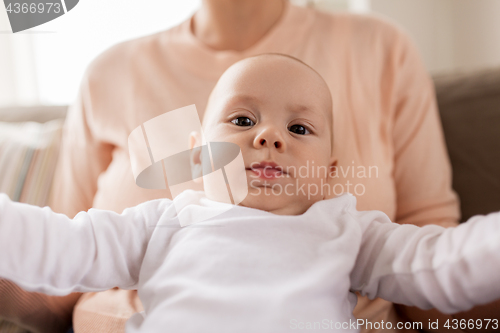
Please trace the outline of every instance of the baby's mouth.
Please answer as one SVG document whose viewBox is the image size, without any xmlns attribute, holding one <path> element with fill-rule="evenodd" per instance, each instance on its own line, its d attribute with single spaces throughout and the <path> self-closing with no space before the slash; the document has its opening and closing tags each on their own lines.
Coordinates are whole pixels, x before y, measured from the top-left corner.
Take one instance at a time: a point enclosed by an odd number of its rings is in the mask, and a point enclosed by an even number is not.
<svg viewBox="0 0 500 333">
<path fill-rule="evenodd" d="M 252 172 L 256 178 L 267 179 L 274 179 L 283 177 L 287 176 L 287 172 L 283 170 L 283 168 L 273 162 L 263 162 L 259 163 L 252 163 L 251 167 L 245 169 Z"/>
</svg>

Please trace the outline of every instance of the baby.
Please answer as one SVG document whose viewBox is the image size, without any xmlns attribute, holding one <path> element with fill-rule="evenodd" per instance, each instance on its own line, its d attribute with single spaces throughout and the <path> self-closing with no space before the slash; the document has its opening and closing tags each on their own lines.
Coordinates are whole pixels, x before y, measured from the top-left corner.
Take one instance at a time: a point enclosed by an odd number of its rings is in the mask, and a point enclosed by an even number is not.
<svg viewBox="0 0 500 333">
<path fill-rule="evenodd" d="M 203 124 L 207 142 L 229 142 L 239 145 L 244 160 L 249 193 L 238 206 L 211 200 L 215 184 L 205 183 L 205 192 L 185 191 L 173 200 L 157 199 L 124 210 L 122 214 L 94 209 L 77 214 L 73 220 L 44 208 L 11 202 L 5 194 L 0 195 L 0 276 L 12 280 L 27 290 L 59 295 L 75 292 L 101 291 L 116 287 L 137 290 L 146 311 L 134 315 L 127 323 L 126 332 L 189 332 L 274 333 L 295 331 L 299 329 L 315 330 L 360 331 L 352 312 L 356 302 L 355 290 L 371 298 L 382 297 L 390 301 L 427 308 L 435 307 L 444 312 L 458 312 L 500 298 L 500 285 L 497 280 L 500 272 L 500 213 L 478 216 L 454 229 L 447 229 L 437 226 L 419 227 L 392 223 L 384 213 L 376 211 L 357 212 L 355 197 L 349 194 L 326 200 L 321 192 L 312 195 L 299 189 L 327 183 L 330 172 L 320 172 L 303 178 L 297 170 L 311 161 L 323 170 L 331 170 L 336 163 L 332 146 L 332 102 L 328 87 L 319 74 L 298 60 L 284 55 L 268 54 L 242 60 L 228 69 L 220 79 L 210 97 Z M 179 226 L 179 213 L 196 219 L 201 216 L 216 216 L 184 228 Z M 203 162 L 203 156 L 193 148 L 192 159 L 193 169 Z M 199 136 L 193 135 L 191 147 L 201 146 Z"/>
</svg>

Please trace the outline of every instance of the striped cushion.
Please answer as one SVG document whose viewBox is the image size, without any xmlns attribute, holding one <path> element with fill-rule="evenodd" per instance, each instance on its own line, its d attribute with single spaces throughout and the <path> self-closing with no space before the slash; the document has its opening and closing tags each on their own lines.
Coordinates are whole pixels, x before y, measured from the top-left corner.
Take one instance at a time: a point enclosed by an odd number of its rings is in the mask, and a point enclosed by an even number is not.
<svg viewBox="0 0 500 333">
<path fill-rule="evenodd" d="M 12 200 L 40 206 L 46 206 L 57 160 L 61 137 L 63 120 L 57 119 L 42 124 L 33 122 L 17 123 L 0 123 L 0 192 L 7 193 Z"/>
<path fill-rule="evenodd" d="M 62 131 L 63 119 L 57 119 L 42 124 L 33 122 L 16 123 L 0 122 L 0 192 L 7 193 L 12 200 L 40 206 L 45 206 L 48 202 L 48 198 L 56 164 L 59 150 Z M 0 320 L 0 333 L 27 333 L 29 332 L 10 323 Z"/>
</svg>

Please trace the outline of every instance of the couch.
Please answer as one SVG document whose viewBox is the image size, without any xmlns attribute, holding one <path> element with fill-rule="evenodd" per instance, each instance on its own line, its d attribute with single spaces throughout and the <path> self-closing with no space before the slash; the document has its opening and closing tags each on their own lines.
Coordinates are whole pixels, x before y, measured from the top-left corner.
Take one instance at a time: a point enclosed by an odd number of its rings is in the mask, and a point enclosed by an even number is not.
<svg viewBox="0 0 500 333">
<path fill-rule="evenodd" d="M 453 186 L 461 201 L 462 222 L 474 215 L 487 213 L 500 210 L 500 68 L 472 72 L 438 76 L 434 78 L 439 109 L 448 151 L 453 171 Z"/>
<path fill-rule="evenodd" d="M 468 72 L 434 76 L 438 104 L 446 142 L 453 170 L 453 186 L 459 196 L 461 203 L 462 222 L 472 216 L 500 210 L 500 68 Z M 42 206 L 46 205 L 59 149 L 63 122 L 68 107 L 62 106 L 43 106 L 38 107 L 28 107 L 0 108 L 0 192 L 6 192 L 15 200 Z M 19 333 L 25 331 L 7 323 L 0 323 L 0 333 Z"/>
</svg>

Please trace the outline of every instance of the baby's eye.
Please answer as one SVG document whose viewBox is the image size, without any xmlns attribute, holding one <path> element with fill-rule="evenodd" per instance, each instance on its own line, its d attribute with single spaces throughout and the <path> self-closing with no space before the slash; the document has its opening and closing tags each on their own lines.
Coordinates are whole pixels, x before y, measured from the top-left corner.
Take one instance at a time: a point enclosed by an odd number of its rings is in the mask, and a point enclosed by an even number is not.
<svg viewBox="0 0 500 333">
<path fill-rule="evenodd" d="M 237 117 L 231 121 L 232 123 L 238 126 L 252 126 L 256 124 L 250 119 L 251 118 L 246 117 Z"/>
<path fill-rule="evenodd" d="M 292 132 L 297 134 L 302 135 L 310 134 L 310 133 L 307 129 L 307 128 L 301 125 L 296 124 L 289 127 L 288 130 Z"/>
</svg>

